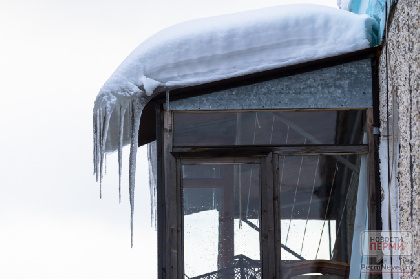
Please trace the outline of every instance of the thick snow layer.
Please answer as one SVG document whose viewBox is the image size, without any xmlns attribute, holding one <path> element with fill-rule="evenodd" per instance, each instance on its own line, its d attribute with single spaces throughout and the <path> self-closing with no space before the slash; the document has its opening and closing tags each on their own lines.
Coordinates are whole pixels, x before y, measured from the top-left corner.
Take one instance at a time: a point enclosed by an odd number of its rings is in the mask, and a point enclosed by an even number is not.
<svg viewBox="0 0 420 279">
<path fill-rule="evenodd" d="M 200 84 L 322 58 L 371 47 L 372 26 L 376 23 L 372 18 L 329 7 L 313 5 L 289 5 L 269 8 L 191 21 L 173 26 L 158 33 L 139 45 L 122 63 L 101 89 L 95 102 L 94 113 L 94 169 L 98 179 L 101 180 L 105 152 L 116 151 L 120 153 L 122 145 L 131 144 L 130 161 L 130 198 L 133 202 L 134 187 L 135 159 L 141 111 L 154 93 L 181 87 Z"/>
<path fill-rule="evenodd" d="M 337 0 L 337 6 L 341 9 L 349 11 L 347 10 L 349 10 L 350 2 L 352 0 Z"/>
<path fill-rule="evenodd" d="M 365 48 L 370 46 L 371 27 L 374 22 L 370 17 L 357 15 L 330 7 L 311 5 L 291 5 L 275 7 L 240 13 L 190 21 L 173 26 L 158 33 L 139 45 L 121 65 L 101 89 L 98 99 L 102 99 L 111 94 L 118 98 L 144 91 L 150 96 L 157 86 L 168 88 L 198 84 L 283 66 Z"/>
<path fill-rule="evenodd" d="M 386 17 L 390 12 L 391 6 L 395 4 L 398 0 L 337 0 L 337 6 L 341 9 L 349 11 L 356 14 L 366 14 L 373 18 L 375 18 L 377 22 L 374 33 L 376 38 L 374 44 L 380 44 L 384 39 L 384 34 L 386 22 Z"/>
</svg>

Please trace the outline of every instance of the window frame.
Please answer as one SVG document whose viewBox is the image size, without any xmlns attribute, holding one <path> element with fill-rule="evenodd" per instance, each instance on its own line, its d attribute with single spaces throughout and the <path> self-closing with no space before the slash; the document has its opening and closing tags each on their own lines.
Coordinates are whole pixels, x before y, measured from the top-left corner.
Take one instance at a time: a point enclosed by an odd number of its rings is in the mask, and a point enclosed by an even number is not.
<svg viewBox="0 0 420 279">
<path fill-rule="evenodd" d="M 377 211 L 381 209 L 376 204 L 378 188 L 375 179 L 376 168 L 375 163 L 375 150 L 373 127 L 373 108 L 367 108 L 365 126 L 369 144 L 363 145 L 328 145 L 284 146 L 246 146 L 224 147 L 173 147 L 173 112 L 168 112 L 161 105 L 157 110 L 157 118 L 158 148 L 158 164 L 161 168 L 158 172 L 158 238 L 158 278 L 184 278 L 183 246 L 184 242 L 183 235 L 183 221 L 181 175 L 182 164 L 187 163 L 198 162 L 239 163 L 256 163 L 260 164 L 261 225 L 260 240 L 261 261 L 263 278 L 281 278 L 281 270 L 280 213 L 279 194 L 276 185 L 278 179 L 277 174 L 279 156 L 306 155 L 332 155 L 367 154 L 368 167 L 369 215 L 369 229 L 377 229 L 379 223 Z"/>
</svg>

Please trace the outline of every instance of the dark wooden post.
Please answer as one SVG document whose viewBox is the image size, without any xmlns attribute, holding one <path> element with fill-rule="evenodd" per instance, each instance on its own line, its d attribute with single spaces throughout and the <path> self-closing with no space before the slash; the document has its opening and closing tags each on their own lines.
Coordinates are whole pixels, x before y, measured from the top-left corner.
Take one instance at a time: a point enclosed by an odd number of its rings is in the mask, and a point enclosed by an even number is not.
<svg viewBox="0 0 420 279">
<path fill-rule="evenodd" d="M 220 219 L 219 224 L 219 256 L 218 269 L 226 268 L 231 262 L 234 255 L 234 187 L 233 182 L 234 165 L 226 165 L 224 168 L 224 172 L 222 196 L 222 205 L 221 212 L 219 216 Z"/>
</svg>

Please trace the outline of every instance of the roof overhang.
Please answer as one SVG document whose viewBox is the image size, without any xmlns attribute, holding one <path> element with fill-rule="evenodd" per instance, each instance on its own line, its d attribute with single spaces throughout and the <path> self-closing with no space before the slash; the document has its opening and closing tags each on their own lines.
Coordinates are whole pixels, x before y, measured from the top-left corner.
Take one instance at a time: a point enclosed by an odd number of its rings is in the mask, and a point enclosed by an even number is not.
<svg viewBox="0 0 420 279">
<path fill-rule="evenodd" d="M 216 81 L 199 85 L 173 89 L 170 93 L 170 101 L 208 94 L 218 91 L 241 86 L 258 83 L 283 77 L 291 76 L 348 63 L 368 58 L 377 59 L 381 50 L 381 46 L 364 49 L 339 55 L 297 64 L 269 70 Z M 166 102 L 166 92 L 159 92 L 147 103 L 143 110 L 140 121 L 139 140 L 139 146 L 149 143 L 156 140 L 156 107 Z"/>
</svg>

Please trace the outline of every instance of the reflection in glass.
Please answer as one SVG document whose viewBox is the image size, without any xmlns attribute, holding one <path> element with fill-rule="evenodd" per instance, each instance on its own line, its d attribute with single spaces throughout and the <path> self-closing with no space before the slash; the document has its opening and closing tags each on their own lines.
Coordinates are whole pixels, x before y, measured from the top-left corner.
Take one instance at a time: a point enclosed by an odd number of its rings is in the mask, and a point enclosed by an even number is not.
<svg viewBox="0 0 420 279">
<path fill-rule="evenodd" d="M 245 164 L 237 165 L 183 165 L 182 173 L 184 228 L 184 271 L 187 278 L 261 278 L 260 248 L 259 237 L 259 211 L 260 205 L 259 182 L 259 165 Z"/>
<path fill-rule="evenodd" d="M 365 111 L 359 110 L 343 110 L 335 111 L 271 111 L 221 112 L 174 112 L 174 146 L 220 146 L 249 145 L 321 144 L 361 144 L 363 132 L 363 120 Z"/>
<path fill-rule="evenodd" d="M 366 187 L 364 178 L 359 177 L 362 156 L 354 155 L 340 156 L 280 156 L 279 163 L 279 182 L 281 214 L 281 257 L 283 278 L 346 278 L 348 274 L 352 252 L 352 246 L 354 231 L 358 187 Z"/>
</svg>

